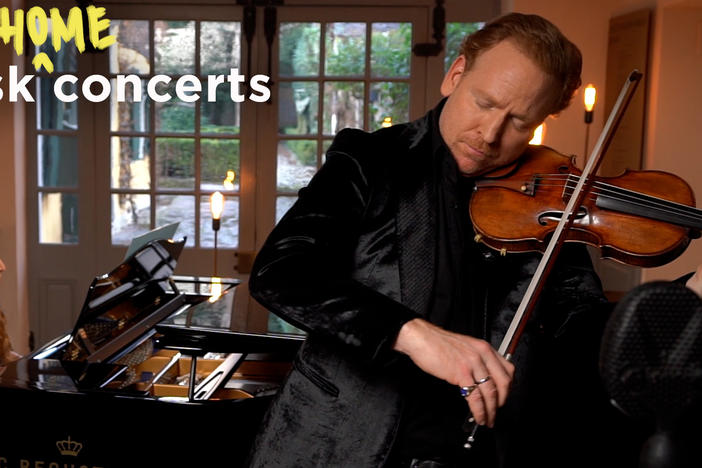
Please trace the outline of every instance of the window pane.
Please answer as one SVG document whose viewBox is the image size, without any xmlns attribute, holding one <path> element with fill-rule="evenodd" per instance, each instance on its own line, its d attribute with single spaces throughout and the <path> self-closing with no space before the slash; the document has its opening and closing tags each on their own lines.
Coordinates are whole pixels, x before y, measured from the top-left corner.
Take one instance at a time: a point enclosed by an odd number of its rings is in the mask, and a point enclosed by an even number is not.
<svg viewBox="0 0 702 468">
<path fill-rule="evenodd" d="M 366 23 L 328 23 L 327 26 L 325 44 L 325 74 L 329 76 L 356 76 L 363 75 L 365 71 Z"/>
<path fill-rule="evenodd" d="M 239 222 L 239 196 L 225 196 L 224 210 L 221 218 L 217 241 L 218 247 L 233 248 L 238 248 Z M 200 242 L 202 247 L 214 247 L 214 232 L 212 228 L 212 221 L 210 209 L 210 196 L 202 196 L 200 203 L 201 222 L 200 225 Z"/>
<path fill-rule="evenodd" d="M 150 196 L 147 194 L 112 194 L 111 238 L 114 245 L 128 245 L 134 237 L 141 235 L 151 230 L 150 221 Z"/>
<path fill-rule="evenodd" d="M 272 313 L 269 313 L 268 318 L 268 331 L 272 333 L 296 334 L 304 336 L 305 332 L 295 327 L 281 318 Z"/>
<path fill-rule="evenodd" d="M 38 183 L 40 187 L 77 187 L 78 179 L 78 144 L 77 137 L 46 135 L 38 135 Z"/>
<path fill-rule="evenodd" d="M 307 185 L 309 181 L 317 169 L 317 142 L 314 140 L 284 140 L 279 142 L 278 146 L 277 169 L 277 190 L 283 192 L 289 191 L 294 192 Z"/>
<path fill-rule="evenodd" d="M 155 103 L 155 126 L 157 132 L 171 132 L 182 133 L 180 132 L 194 133 L 195 123 L 195 102 L 184 102 L 178 99 L 175 92 L 176 80 L 173 80 L 166 85 L 162 83 L 156 85 L 156 90 L 158 94 L 169 94 L 173 97 L 168 101 L 161 103 Z"/>
<path fill-rule="evenodd" d="M 149 28 L 148 21 L 140 20 L 110 20 L 110 34 L 116 36 L 116 43 L 109 47 L 110 59 L 110 72 L 116 74 L 150 74 L 150 53 Z"/>
<path fill-rule="evenodd" d="M 281 23 L 280 27 L 279 42 L 279 76 L 319 76 L 320 51 L 320 23 Z"/>
<path fill-rule="evenodd" d="M 113 90 L 110 97 L 111 109 L 111 131 L 118 131 L 143 132 L 148 132 L 150 128 L 150 121 L 149 114 L 151 99 L 147 97 L 145 80 L 141 80 L 136 91 L 134 85 L 130 83 L 120 83 L 120 88 L 124 87 L 124 99 L 121 103 L 117 101 L 117 80 L 113 79 L 111 82 Z M 141 92 L 141 98 L 139 102 L 135 102 L 135 97 L 139 97 L 137 93 Z"/>
<path fill-rule="evenodd" d="M 236 134 L 240 134 L 240 104 L 231 101 L 229 93 L 229 84 L 218 86 L 216 93 L 216 102 L 209 102 L 203 98 L 201 101 L 201 124 L 200 129 L 201 133 Z"/>
<path fill-rule="evenodd" d="M 481 28 L 485 24 L 481 22 L 477 22 L 475 23 L 447 23 L 446 28 L 446 52 L 444 62 L 445 73 L 447 72 L 453 62 L 458 56 L 461 44 L 464 38 L 471 33 Z"/>
<path fill-rule="evenodd" d="M 67 44 L 62 42 L 62 46 L 58 52 L 54 50 L 51 38 L 51 32 L 49 32 L 47 40 L 40 47 L 34 47 L 37 54 L 43 52 L 49 57 L 54 67 L 54 73 L 73 73 L 77 71 L 77 58 L 78 52 L 72 40 Z M 33 66 L 30 70 L 28 67 L 27 73 L 34 73 Z M 15 25 L 14 18 L 11 16 L 10 22 Z M 87 47 L 89 40 L 88 36 L 85 39 Z M 51 21 L 49 18 L 49 30 L 52 26 Z M 46 71 L 43 67 L 40 71 Z"/>
<path fill-rule="evenodd" d="M 304 135 L 318 133 L 318 92 L 319 86 L 317 82 L 281 82 L 279 89 L 279 133 L 283 134 Z"/>
<path fill-rule="evenodd" d="M 149 189 L 151 184 L 150 167 L 150 139 L 143 137 L 111 137 L 111 174 L 112 188 L 135 189 Z"/>
<path fill-rule="evenodd" d="M 381 128 L 384 122 L 391 124 L 405 122 L 409 120 L 409 84 L 405 83 L 391 82 L 381 82 L 371 84 L 370 99 L 371 120 L 369 127 L 372 131 Z"/>
<path fill-rule="evenodd" d="M 371 50 L 371 74 L 375 77 L 409 77 L 410 71 L 411 43 L 411 23 L 372 23 Z"/>
<path fill-rule="evenodd" d="M 361 82 L 326 82 L 324 86 L 324 111 L 323 130 L 324 134 L 334 134 L 340 130 L 347 127 L 363 128 L 364 98 L 364 84 Z"/>
<path fill-rule="evenodd" d="M 201 75 L 219 74 L 228 75 L 231 68 L 235 68 L 240 69 L 240 52 L 241 44 L 240 23 L 236 22 L 202 22 L 200 26 L 201 70 Z"/>
<path fill-rule="evenodd" d="M 187 237 L 186 247 L 195 247 L 195 225 L 194 221 L 195 215 L 195 197 L 187 195 L 156 195 L 155 219 L 157 227 L 179 222 L 179 226 L 173 239 L 177 239 L 183 237 Z"/>
<path fill-rule="evenodd" d="M 154 21 L 155 74 L 191 74 L 195 72 L 195 23 L 192 21 Z"/>
<path fill-rule="evenodd" d="M 212 191 L 239 190 L 239 181 L 237 176 L 240 171 L 240 157 L 239 140 L 227 139 L 202 139 L 200 143 L 201 147 L 201 190 Z"/>
<path fill-rule="evenodd" d="M 39 129 L 74 130 L 78 130 L 78 101 L 70 102 L 63 102 L 55 97 L 53 89 L 56 80 L 52 78 L 37 78 L 37 86 L 38 90 L 37 101 L 37 125 Z M 66 82 L 62 87 L 65 94 L 76 93 L 77 87 L 75 84 Z"/>
<path fill-rule="evenodd" d="M 296 202 L 297 198 L 296 196 L 278 196 L 276 199 L 276 216 L 275 218 L 277 224 L 285 214 L 293 205 Z"/>
<path fill-rule="evenodd" d="M 78 195 L 69 193 L 39 193 L 39 243 L 77 244 L 79 240 L 78 219 Z"/>
<path fill-rule="evenodd" d="M 156 166 L 157 188 L 173 188 L 194 189 L 194 139 L 190 138 L 156 138 Z"/>
</svg>

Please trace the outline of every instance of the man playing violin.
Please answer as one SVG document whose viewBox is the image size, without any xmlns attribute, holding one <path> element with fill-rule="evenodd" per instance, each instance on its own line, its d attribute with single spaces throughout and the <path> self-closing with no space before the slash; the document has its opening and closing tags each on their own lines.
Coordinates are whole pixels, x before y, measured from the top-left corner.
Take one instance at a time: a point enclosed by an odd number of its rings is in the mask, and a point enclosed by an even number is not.
<svg viewBox="0 0 702 468">
<path fill-rule="evenodd" d="M 580 84 L 581 54 L 549 21 L 535 15 L 507 14 L 465 39 L 460 52 L 441 84 L 442 100 L 435 108 L 416 121 L 369 133 L 351 129 L 340 131 L 328 151 L 326 162 L 271 234 L 256 260 L 249 284 L 252 295 L 267 308 L 309 333 L 289 376 L 268 413 L 250 460 L 251 466 L 398 467 L 520 466 L 529 463 L 525 451 L 542 465 L 583 466 L 610 449 L 603 443 L 578 438 L 596 425 L 594 408 L 606 415 L 604 394 L 597 393 L 596 357 L 599 335 L 609 307 L 584 246 L 566 246 L 511 361 L 495 351 L 539 261 L 539 253 L 501 255 L 476 242 L 467 208 L 474 178 L 521 157 L 535 128 L 548 116 L 564 109 Z M 571 400 L 561 393 L 574 390 L 573 398 L 586 394 L 597 402 L 575 402 L 579 412 L 558 405 Z M 464 448 L 471 420 L 481 426 L 471 450 Z M 550 459 L 557 453 L 569 453 L 573 459 Z M 561 357 L 583 343 L 575 357 Z M 588 456 L 574 451 L 588 447 Z"/>
</svg>

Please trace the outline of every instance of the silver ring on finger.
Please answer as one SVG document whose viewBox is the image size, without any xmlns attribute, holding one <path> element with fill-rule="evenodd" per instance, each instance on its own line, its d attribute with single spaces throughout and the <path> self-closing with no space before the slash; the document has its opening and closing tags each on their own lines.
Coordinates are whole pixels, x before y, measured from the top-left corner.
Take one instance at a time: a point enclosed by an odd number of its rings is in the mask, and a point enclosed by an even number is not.
<svg viewBox="0 0 702 468">
<path fill-rule="evenodd" d="M 487 376 L 475 382 L 475 386 L 481 385 L 482 384 L 490 380 L 492 380 L 491 379 L 490 375 L 487 375 Z"/>
<path fill-rule="evenodd" d="M 464 386 L 460 387 L 460 393 L 462 397 L 468 397 L 475 388 L 477 388 L 477 385 L 471 385 L 469 386 Z"/>
</svg>

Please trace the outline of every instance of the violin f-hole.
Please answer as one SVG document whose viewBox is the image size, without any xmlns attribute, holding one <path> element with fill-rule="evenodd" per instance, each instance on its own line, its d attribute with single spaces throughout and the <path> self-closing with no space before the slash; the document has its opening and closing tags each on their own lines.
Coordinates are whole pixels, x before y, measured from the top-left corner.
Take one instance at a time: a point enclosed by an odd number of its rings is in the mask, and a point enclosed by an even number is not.
<svg viewBox="0 0 702 468">
<path fill-rule="evenodd" d="M 560 211 L 546 211 L 539 214 L 538 219 L 538 223 L 543 226 L 547 225 L 549 221 L 559 222 L 564 212 Z M 574 215 L 575 221 L 582 219 L 588 216 L 588 211 L 586 207 L 581 205 L 578 210 Z"/>
</svg>

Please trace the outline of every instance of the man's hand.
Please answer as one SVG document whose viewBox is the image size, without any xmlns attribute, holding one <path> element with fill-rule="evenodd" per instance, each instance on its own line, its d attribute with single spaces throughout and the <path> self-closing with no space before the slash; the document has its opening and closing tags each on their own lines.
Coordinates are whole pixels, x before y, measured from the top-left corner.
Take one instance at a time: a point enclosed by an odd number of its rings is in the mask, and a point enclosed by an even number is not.
<svg viewBox="0 0 702 468">
<path fill-rule="evenodd" d="M 702 265 L 699 265 L 694 275 L 686 281 L 686 286 L 694 291 L 702 298 Z"/>
<path fill-rule="evenodd" d="M 394 349 L 408 355 L 417 366 L 424 371 L 459 387 L 476 385 L 466 398 L 473 416 L 478 424 L 493 427 L 497 408 L 505 403 L 514 371 L 514 366 L 502 356 L 486 341 L 472 337 L 447 331 L 422 319 L 413 319 L 402 327 L 395 342 Z M 490 379 L 478 385 L 475 383 L 488 376 Z"/>
</svg>

